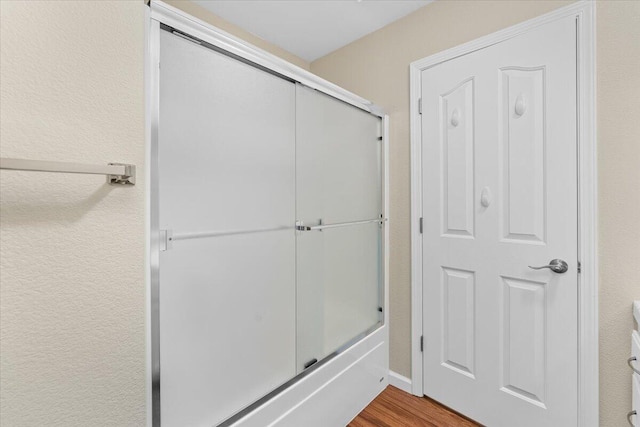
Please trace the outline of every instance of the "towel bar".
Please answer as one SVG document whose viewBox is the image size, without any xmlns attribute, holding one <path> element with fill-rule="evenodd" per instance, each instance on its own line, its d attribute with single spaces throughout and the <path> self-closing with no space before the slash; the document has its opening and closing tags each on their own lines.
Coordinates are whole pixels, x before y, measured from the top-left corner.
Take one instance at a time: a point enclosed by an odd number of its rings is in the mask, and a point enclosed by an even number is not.
<svg viewBox="0 0 640 427">
<path fill-rule="evenodd" d="M 135 165 L 116 163 L 110 163 L 106 165 L 91 165 L 78 163 L 47 161 L 4 158 L 0 158 L 0 169 L 23 171 L 52 172 L 57 173 L 70 173 L 107 175 L 107 182 L 112 185 L 135 185 Z"/>
</svg>

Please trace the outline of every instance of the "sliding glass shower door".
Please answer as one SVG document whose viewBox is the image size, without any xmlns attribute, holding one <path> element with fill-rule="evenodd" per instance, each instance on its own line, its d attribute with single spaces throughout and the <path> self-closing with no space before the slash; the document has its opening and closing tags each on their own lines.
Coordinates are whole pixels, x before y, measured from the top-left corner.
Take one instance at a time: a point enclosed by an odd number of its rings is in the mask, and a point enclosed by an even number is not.
<svg viewBox="0 0 640 427">
<path fill-rule="evenodd" d="M 168 32 L 161 31 L 160 114 L 158 147 L 159 227 L 165 231 L 167 249 L 160 253 L 160 349 L 162 425 L 167 426 L 215 425 L 287 381 L 295 375 L 295 113 L 295 84 Z"/>
<path fill-rule="evenodd" d="M 158 138 L 152 157 L 152 216 L 152 232 L 160 236 L 156 285 L 152 287 L 152 300 L 157 301 L 158 352 L 154 356 L 154 378 L 159 378 L 159 409 L 162 426 L 210 426 L 228 422 L 289 382 L 305 370 L 342 349 L 380 324 L 382 317 L 382 147 L 380 118 L 357 108 L 176 33 L 167 26 L 160 31 Z"/>
<path fill-rule="evenodd" d="M 379 118 L 312 89 L 296 85 L 296 216 L 298 221 L 297 244 L 297 351 L 296 364 L 298 373 L 336 351 L 377 324 L 382 318 L 381 288 L 382 234 L 382 208 L 381 127 Z"/>
</svg>

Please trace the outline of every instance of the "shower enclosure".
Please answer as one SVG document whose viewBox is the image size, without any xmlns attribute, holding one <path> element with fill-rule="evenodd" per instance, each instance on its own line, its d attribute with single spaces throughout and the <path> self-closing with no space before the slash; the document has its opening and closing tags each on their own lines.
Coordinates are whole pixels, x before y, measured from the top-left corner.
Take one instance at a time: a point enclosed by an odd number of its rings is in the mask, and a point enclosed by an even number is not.
<svg viewBox="0 0 640 427">
<path fill-rule="evenodd" d="M 152 360 L 152 425 L 177 426 L 247 425 L 264 423 L 290 425 L 293 419 L 306 417 L 303 410 L 293 411 L 303 403 L 314 405 L 313 395 L 340 376 L 345 387 L 353 380 L 341 373 L 310 387 L 311 376 L 342 362 L 348 375 L 365 375 L 379 384 L 368 386 L 374 396 L 386 383 L 385 225 L 385 124 L 383 115 L 374 113 L 370 104 L 303 71 L 278 68 L 284 64 L 253 48 L 242 46 L 230 36 L 196 21 L 160 2 L 153 2 L 150 24 L 151 109 L 150 186 L 150 279 Z M 379 362 L 347 362 L 350 350 L 378 332 Z M 271 404 L 273 415 L 261 415 L 278 396 L 290 396 L 291 404 Z"/>
</svg>

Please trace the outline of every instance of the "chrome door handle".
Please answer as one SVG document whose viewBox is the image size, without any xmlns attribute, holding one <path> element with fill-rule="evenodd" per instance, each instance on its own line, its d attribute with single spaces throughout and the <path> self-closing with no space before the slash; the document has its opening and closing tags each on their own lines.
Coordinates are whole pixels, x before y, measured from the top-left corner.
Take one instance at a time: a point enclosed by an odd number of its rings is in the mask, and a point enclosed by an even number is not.
<svg viewBox="0 0 640 427">
<path fill-rule="evenodd" d="M 640 369 L 637 368 L 631 363 L 637 360 L 637 357 L 633 356 L 628 359 L 627 360 L 628 365 L 636 374 L 640 375 Z"/>
<path fill-rule="evenodd" d="M 549 265 L 541 266 L 537 267 L 531 266 L 528 267 L 535 270 L 538 270 L 546 268 L 547 268 L 551 270 L 556 273 L 560 274 L 564 273 L 568 271 L 568 265 L 564 260 L 558 259 L 554 259 L 549 262 Z"/>
</svg>

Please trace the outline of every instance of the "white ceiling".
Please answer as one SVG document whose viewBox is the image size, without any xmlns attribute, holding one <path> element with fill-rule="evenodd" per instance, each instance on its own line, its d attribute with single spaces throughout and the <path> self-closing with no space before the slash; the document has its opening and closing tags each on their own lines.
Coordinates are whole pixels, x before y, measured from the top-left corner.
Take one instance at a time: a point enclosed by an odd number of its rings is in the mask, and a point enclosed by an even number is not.
<svg viewBox="0 0 640 427">
<path fill-rule="evenodd" d="M 228 21 L 259 37 L 276 45 L 310 62 L 354 41 L 408 14 L 429 3 L 434 0 L 254 0 L 196 0 L 195 2 Z"/>
</svg>

